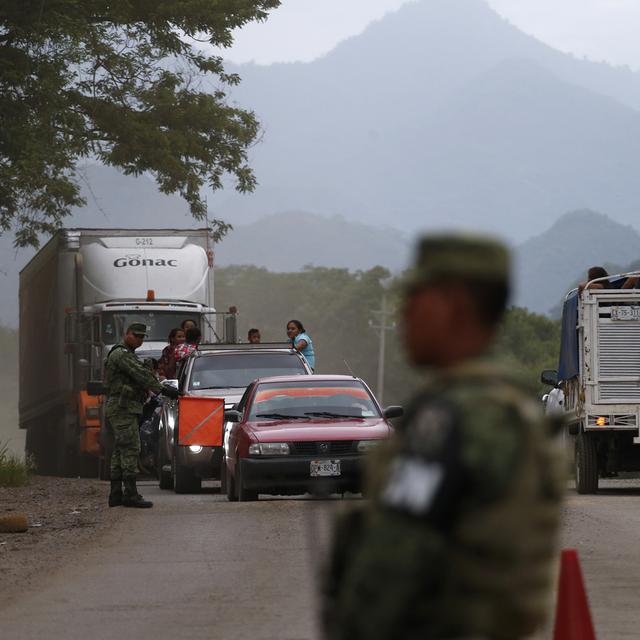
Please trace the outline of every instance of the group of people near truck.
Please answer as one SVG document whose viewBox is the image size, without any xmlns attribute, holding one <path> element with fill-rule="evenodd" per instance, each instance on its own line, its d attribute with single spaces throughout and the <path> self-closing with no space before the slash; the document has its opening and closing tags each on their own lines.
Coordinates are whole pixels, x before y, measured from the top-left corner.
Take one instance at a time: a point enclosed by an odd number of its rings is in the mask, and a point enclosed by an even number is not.
<svg viewBox="0 0 640 640">
<path fill-rule="evenodd" d="M 202 338 L 202 333 L 193 319 L 186 319 L 177 327 L 171 330 L 168 337 L 168 344 L 163 350 L 158 363 L 158 376 L 161 380 L 166 379 L 175 379 L 180 362 L 186 359 L 192 353 L 197 350 Z M 300 320 L 289 320 L 286 326 L 286 331 L 291 347 L 303 355 L 311 368 L 315 372 L 315 354 L 312 340 Z M 261 342 L 261 334 L 259 329 L 251 328 L 248 332 L 247 339 L 250 344 L 257 344 Z"/>
</svg>

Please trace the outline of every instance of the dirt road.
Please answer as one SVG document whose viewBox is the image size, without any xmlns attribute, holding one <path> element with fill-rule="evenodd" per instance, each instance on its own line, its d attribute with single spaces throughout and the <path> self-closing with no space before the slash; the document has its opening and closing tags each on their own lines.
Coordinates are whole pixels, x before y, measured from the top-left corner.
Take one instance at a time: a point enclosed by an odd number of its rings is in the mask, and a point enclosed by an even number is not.
<svg viewBox="0 0 640 640">
<path fill-rule="evenodd" d="M 571 491 L 565 512 L 562 545 L 566 548 L 576 548 L 579 553 L 597 634 L 599 640 L 616 640 L 637 639 L 640 635 L 640 611 L 638 595 L 640 588 L 640 552 L 638 548 L 638 533 L 640 529 L 640 479 L 600 481 L 601 490 L 597 496 L 581 496 Z"/>
<path fill-rule="evenodd" d="M 230 503 L 213 492 L 192 496 L 179 496 L 143 485 L 143 493 L 157 503 L 153 510 L 129 511 L 113 521 L 112 527 L 64 558 L 59 569 L 31 582 L 29 590 L 0 605 L 2 639 L 100 639 L 129 638 L 156 640 L 190 637 L 232 640 L 309 640 L 318 638 L 314 589 L 316 564 L 326 537 L 326 522 L 340 501 L 262 499 L 257 503 Z M 570 493 L 564 519 L 563 546 L 579 549 L 599 639 L 610 640 L 637 638 L 640 621 L 637 594 L 640 583 L 640 557 L 636 543 L 640 520 L 640 481 L 610 482 L 602 495 L 585 497 Z"/>
<path fill-rule="evenodd" d="M 316 638 L 314 590 L 314 556 L 317 552 L 317 532 L 322 526 L 329 503 L 310 500 L 262 500 L 257 503 L 229 503 L 218 494 L 180 496 L 143 485 L 141 491 L 156 503 L 152 510 L 130 510 L 92 545 L 86 543 L 78 555 L 13 602 L 0 604 L 2 639 L 107 639 L 119 638 L 160 639 L 193 638 L 300 640 Z"/>
</svg>

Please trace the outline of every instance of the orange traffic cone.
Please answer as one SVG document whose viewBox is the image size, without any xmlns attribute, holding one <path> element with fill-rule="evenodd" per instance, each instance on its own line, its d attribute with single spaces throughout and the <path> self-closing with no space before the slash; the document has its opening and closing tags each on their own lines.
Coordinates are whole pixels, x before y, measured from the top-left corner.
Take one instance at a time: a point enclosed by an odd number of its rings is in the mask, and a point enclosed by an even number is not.
<svg viewBox="0 0 640 640">
<path fill-rule="evenodd" d="M 575 549 L 562 550 L 556 615 L 554 631 L 554 640 L 595 640 L 595 634 L 577 552 Z"/>
</svg>

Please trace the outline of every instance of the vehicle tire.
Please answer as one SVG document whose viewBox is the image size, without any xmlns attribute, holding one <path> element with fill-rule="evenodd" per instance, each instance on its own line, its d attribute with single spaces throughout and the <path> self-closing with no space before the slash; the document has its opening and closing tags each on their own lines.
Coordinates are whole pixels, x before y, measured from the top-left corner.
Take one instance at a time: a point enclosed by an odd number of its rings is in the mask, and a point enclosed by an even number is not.
<svg viewBox="0 0 640 640">
<path fill-rule="evenodd" d="M 173 490 L 173 478 L 171 470 L 166 471 L 162 468 L 169 464 L 164 451 L 163 441 L 164 434 L 160 431 L 156 453 L 157 469 L 157 474 L 159 482 L 159 488 L 163 490 Z"/>
<path fill-rule="evenodd" d="M 173 490 L 173 477 L 171 471 L 167 471 L 160 467 L 159 466 L 158 472 L 159 488 L 163 490 Z"/>
<path fill-rule="evenodd" d="M 236 465 L 236 467 L 238 470 L 238 475 L 237 494 L 239 502 L 245 502 L 254 501 L 258 500 L 258 490 L 247 489 L 244 484 L 243 476 L 242 471 L 242 467 L 239 460 Z"/>
<path fill-rule="evenodd" d="M 201 479 L 194 474 L 193 470 L 176 463 L 175 454 L 174 455 L 172 467 L 173 471 L 173 486 L 174 490 L 177 494 L 198 493 L 201 489 Z"/>
<path fill-rule="evenodd" d="M 225 456 L 224 451 L 223 453 L 220 465 L 220 491 L 221 495 L 225 495 L 227 490 L 226 464 L 225 460 Z"/>
<path fill-rule="evenodd" d="M 99 479 L 107 481 L 111 479 L 110 472 L 111 460 L 114 443 L 112 434 L 110 428 L 106 422 L 101 423 L 100 438 L 100 448 L 99 471 Z"/>
<path fill-rule="evenodd" d="M 238 496 L 235 477 L 225 463 L 224 465 L 225 481 L 225 486 L 226 494 L 228 501 L 233 502 L 238 501 Z"/>
<path fill-rule="evenodd" d="M 576 489 L 579 494 L 593 494 L 597 492 L 599 476 L 598 471 L 597 444 L 595 437 L 591 434 L 582 432 L 576 437 L 575 458 L 575 471 Z"/>
</svg>

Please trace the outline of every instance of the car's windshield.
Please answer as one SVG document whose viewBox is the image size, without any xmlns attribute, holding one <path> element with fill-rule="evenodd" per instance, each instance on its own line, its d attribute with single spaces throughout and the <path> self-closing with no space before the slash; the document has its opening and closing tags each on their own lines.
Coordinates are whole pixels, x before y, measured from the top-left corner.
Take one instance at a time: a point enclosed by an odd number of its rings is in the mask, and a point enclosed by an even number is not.
<svg viewBox="0 0 640 640">
<path fill-rule="evenodd" d="M 264 383 L 259 385 L 254 397 L 248 419 L 281 419 L 285 417 L 331 418 L 369 418 L 380 417 L 380 413 L 370 394 L 360 381 L 316 381 L 278 383 Z"/>
<path fill-rule="evenodd" d="M 196 358 L 191 373 L 189 385 L 189 390 L 198 390 L 216 388 L 245 388 L 256 378 L 272 376 L 306 374 L 307 372 L 300 358 L 295 353 L 256 353 L 216 354 L 206 355 Z"/>
<path fill-rule="evenodd" d="M 193 319 L 197 323 L 199 319 L 197 314 L 188 315 L 183 313 L 148 311 L 149 312 L 140 311 L 136 312 L 106 312 L 102 314 L 102 335 L 104 344 L 113 344 L 121 339 L 127 327 L 133 323 L 141 323 L 146 325 L 148 334 L 147 341 L 166 341 L 171 330 L 178 327 L 185 319 Z"/>
</svg>

